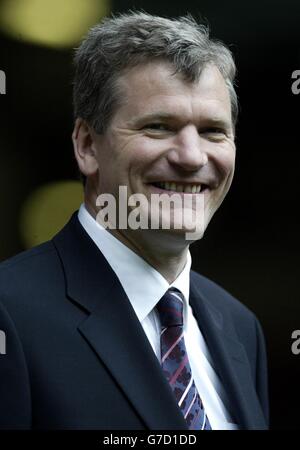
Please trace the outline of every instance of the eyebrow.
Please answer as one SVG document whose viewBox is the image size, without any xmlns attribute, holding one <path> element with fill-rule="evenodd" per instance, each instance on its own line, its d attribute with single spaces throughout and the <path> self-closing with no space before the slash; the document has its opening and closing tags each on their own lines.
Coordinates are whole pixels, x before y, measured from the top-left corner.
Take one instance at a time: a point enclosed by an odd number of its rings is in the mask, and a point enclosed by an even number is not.
<svg viewBox="0 0 300 450">
<path fill-rule="evenodd" d="M 161 111 L 154 113 L 150 113 L 143 116 L 135 117 L 130 120 L 130 125 L 138 125 L 144 123 L 149 123 L 155 121 L 163 121 L 182 122 L 182 118 L 174 114 Z M 232 126 L 231 122 L 225 119 L 215 116 L 207 117 L 202 119 L 204 125 L 212 125 L 218 127 L 222 127 L 229 128 Z"/>
<path fill-rule="evenodd" d="M 150 122 L 156 120 L 178 120 L 178 118 L 172 114 L 171 114 L 164 112 L 158 112 L 154 113 L 150 113 L 143 116 L 141 116 L 135 117 L 130 120 L 130 124 L 135 124 L 143 122 Z"/>
</svg>

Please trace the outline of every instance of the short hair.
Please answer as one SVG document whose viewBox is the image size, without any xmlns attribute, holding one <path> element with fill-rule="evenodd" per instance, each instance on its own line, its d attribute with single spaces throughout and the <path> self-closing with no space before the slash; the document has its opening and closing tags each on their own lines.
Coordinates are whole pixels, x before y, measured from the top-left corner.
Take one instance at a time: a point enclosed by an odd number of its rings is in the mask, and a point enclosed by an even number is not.
<svg viewBox="0 0 300 450">
<path fill-rule="evenodd" d="M 75 70 L 73 89 L 74 116 L 83 118 L 99 134 L 104 133 L 115 110 L 120 101 L 120 96 L 117 81 L 121 74 L 127 69 L 152 60 L 158 59 L 167 61 L 172 63 L 175 69 L 175 73 L 180 73 L 188 80 L 195 83 L 199 78 L 203 67 L 207 64 L 212 63 L 219 69 L 228 87 L 231 104 L 232 122 L 235 127 L 238 113 L 238 101 L 234 86 L 236 67 L 230 50 L 221 42 L 210 38 L 208 26 L 203 24 L 198 24 L 190 14 L 177 18 L 165 18 L 151 15 L 146 12 L 129 12 L 104 18 L 100 23 L 92 27 L 75 52 L 74 60 Z"/>
</svg>

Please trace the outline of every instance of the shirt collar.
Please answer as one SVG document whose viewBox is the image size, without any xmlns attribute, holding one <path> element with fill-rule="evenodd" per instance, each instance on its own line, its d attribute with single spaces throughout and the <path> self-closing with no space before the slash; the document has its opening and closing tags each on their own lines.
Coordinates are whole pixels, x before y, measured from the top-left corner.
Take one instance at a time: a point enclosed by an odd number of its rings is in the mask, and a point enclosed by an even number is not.
<svg viewBox="0 0 300 450">
<path fill-rule="evenodd" d="M 140 322 L 142 322 L 153 309 L 161 298 L 170 287 L 174 287 L 181 291 L 184 296 L 185 310 L 187 310 L 189 295 L 191 259 L 190 251 L 188 252 L 186 265 L 174 282 L 170 285 L 162 275 L 142 258 L 116 238 L 93 218 L 86 208 L 84 204 L 81 204 L 78 214 L 78 219 L 85 230 L 100 250 L 116 274 L 124 289 Z"/>
</svg>

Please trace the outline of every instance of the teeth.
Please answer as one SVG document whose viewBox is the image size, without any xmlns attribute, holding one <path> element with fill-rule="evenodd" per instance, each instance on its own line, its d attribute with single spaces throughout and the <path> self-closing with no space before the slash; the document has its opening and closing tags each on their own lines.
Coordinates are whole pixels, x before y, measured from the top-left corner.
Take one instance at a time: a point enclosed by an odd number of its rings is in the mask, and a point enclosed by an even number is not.
<svg viewBox="0 0 300 450">
<path fill-rule="evenodd" d="M 166 190 L 178 192 L 193 193 L 193 194 L 202 192 L 201 191 L 201 185 L 191 185 L 193 184 L 187 185 L 177 184 L 173 182 L 157 182 L 156 185 L 160 188 Z"/>
</svg>

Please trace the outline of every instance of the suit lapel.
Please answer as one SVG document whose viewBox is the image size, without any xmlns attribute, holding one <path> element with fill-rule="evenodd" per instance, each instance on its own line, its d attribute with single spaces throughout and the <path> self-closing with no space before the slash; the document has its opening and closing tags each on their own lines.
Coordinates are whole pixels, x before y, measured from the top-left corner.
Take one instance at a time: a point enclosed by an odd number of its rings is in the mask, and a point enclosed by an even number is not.
<svg viewBox="0 0 300 450">
<path fill-rule="evenodd" d="M 161 369 L 152 349 L 135 318 L 131 317 L 124 308 L 121 316 L 117 318 L 113 309 L 104 308 L 105 315 L 101 317 L 97 314 L 91 314 L 87 320 L 79 327 L 81 333 L 111 373 L 116 383 L 122 390 L 147 427 L 151 429 L 187 429 L 186 424 L 176 404 L 171 391 L 163 378 Z M 109 323 L 114 319 L 114 331 Z M 114 302 L 116 298 L 112 297 L 109 301 Z"/>
<path fill-rule="evenodd" d="M 80 333 L 110 372 L 115 381 L 144 423 L 149 429 L 187 429 L 186 423 L 178 408 L 173 395 L 163 374 L 158 361 L 131 305 L 118 279 L 101 253 L 83 229 L 74 215 L 69 223 L 53 240 L 61 259 L 66 277 L 67 293 L 70 299 L 90 313 L 78 328 Z"/>
<path fill-rule="evenodd" d="M 225 331 L 224 321 L 225 319 L 221 312 L 213 307 L 207 298 L 197 291 L 195 286 L 191 281 L 191 288 L 190 301 L 192 308 L 213 360 L 214 368 L 220 379 L 229 397 L 231 407 L 233 416 L 241 427 L 247 429 L 257 429 L 266 428 L 265 420 L 253 384 L 249 363 L 243 345 L 231 335 L 229 336 Z M 230 317 L 225 320 L 231 321 Z"/>
</svg>

